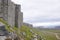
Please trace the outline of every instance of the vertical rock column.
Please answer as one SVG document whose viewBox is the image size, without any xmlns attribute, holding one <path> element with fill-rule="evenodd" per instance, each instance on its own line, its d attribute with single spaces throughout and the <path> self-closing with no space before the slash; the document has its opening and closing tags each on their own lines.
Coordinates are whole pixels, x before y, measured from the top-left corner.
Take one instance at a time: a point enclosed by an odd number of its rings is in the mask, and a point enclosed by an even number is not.
<svg viewBox="0 0 60 40">
<path fill-rule="evenodd" d="M 17 4 L 15 4 L 15 27 L 19 28 L 18 29 L 18 33 L 20 34 L 20 27 L 22 26 L 23 22 L 23 13 L 21 11 L 21 6 Z"/>
<path fill-rule="evenodd" d="M 15 25 L 15 4 L 13 2 L 9 1 L 8 4 L 9 4 L 8 9 L 8 24 L 12 27 L 16 26 Z"/>
<path fill-rule="evenodd" d="M 0 0 L 0 14 L 2 15 L 0 15 L 3 19 L 7 21 L 8 19 L 8 0 Z"/>
<path fill-rule="evenodd" d="M 2 0 L 0 0 L 0 18 L 3 18 L 2 8 L 3 4 L 2 6 Z"/>
<path fill-rule="evenodd" d="M 23 22 L 23 13 L 21 11 L 21 6 L 17 4 L 14 5 L 16 5 L 15 10 L 15 26 L 19 28 L 22 26 Z"/>
</svg>

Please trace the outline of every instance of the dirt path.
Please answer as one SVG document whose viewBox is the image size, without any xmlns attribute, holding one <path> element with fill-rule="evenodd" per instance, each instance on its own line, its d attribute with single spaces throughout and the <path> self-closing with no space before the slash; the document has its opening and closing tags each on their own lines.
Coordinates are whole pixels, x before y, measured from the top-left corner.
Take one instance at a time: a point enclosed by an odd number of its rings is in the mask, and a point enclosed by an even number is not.
<svg viewBox="0 0 60 40">
<path fill-rule="evenodd" d="M 58 34 L 58 33 L 51 32 L 45 31 L 42 32 L 46 33 L 50 33 L 55 35 L 58 40 L 60 40 L 60 38 Z"/>
<path fill-rule="evenodd" d="M 47 33 L 51 33 L 55 35 L 58 40 L 60 40 L 60 38 L 58 34 L 59 33 L 49 32 Z"/>
<path fill-rule="evenodd" d="M 54 33 L 57 39 L 60 40 L 60 36 L 59 38 L 58 33 Z"/>
</svg>

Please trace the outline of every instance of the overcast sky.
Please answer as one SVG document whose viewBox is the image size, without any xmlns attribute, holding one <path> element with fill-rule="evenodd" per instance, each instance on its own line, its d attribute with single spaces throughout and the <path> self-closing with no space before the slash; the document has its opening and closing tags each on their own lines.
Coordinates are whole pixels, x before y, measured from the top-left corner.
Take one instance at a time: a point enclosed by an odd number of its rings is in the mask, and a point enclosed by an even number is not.
<svg viewBox="0 0 60 40">
<path fill-rule="evenodd" d="M 21 4 L 22 10 L 24 14 L 24 22 L 32 23 L 34 26 L 45 25 L 59 25 L 60 23 L 60 0 L 11 0 L 14 2 L 18 4 Z"/>
</svg>

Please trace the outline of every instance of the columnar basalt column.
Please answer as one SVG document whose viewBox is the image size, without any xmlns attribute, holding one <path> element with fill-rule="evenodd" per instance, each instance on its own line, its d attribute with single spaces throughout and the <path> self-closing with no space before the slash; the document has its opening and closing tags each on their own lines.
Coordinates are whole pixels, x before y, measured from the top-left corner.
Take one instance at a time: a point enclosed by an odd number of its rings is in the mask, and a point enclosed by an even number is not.
<svg viewBox="0 0 60 40">
<path fill-rule="evenodd" d="M 16 4 L 10 0 L 0 0 L 0 18 L 2 18 L 12 27 L 16 26 L 17 27 L 21 27 L 23 23 L 23 13 L 21 11 L 21 5 Z"/>
<path fill-rule="evenodd" d="M 19 28 L 22 26 L 23 22 L 23 13 L 21 11 L 21 6 L 16 4 L 14 5 L 16 5 L 15 10 L 15 26 Z"/>
</svg>

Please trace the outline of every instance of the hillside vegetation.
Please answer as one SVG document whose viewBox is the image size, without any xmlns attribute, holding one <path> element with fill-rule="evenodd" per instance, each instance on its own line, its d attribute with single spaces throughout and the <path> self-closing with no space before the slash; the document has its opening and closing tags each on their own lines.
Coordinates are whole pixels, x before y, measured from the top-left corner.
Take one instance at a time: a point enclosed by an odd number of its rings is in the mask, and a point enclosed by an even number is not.
<svg viewBox="0 0 60 40">
<path fill-rule="evenodd" d="M 41 30 L 31 27 L 30 27 L 23 25 L 23 26 L 19 28 L 15 27 L 11 27 L 8 23 L 5 23 L 7 22 L 2 19 L 0 19 L 0 22 L 4 23 L 7 31 L 11 33 L 13 32 L 13 33 L 17 35 L 18 39 L 16 40 L 59 40 L 55 37 L 57 36 L 53 33 L 59 33 L 58 36 L 59 34 L 59 38 L 60 36 L 60 30 Z"/>
<path fill-rule="evenodd" d="M 12 32 L 17 35 L 18 39 L 16 40 L 36 40 L 34 39 L 38 40 L 42 40 L 41 37 L 42 36 L 40 36 L 36 33 L 34 32 L 32 28 L 28 27 L 23 25 L 21 28 L 11 27 L 7 22 L 2 19 L 0 19 L 0 23 L 1 21 L 4 25 L 5 23 L 6 30 L 11 33 L 12 33 Z"/>
</svg>

